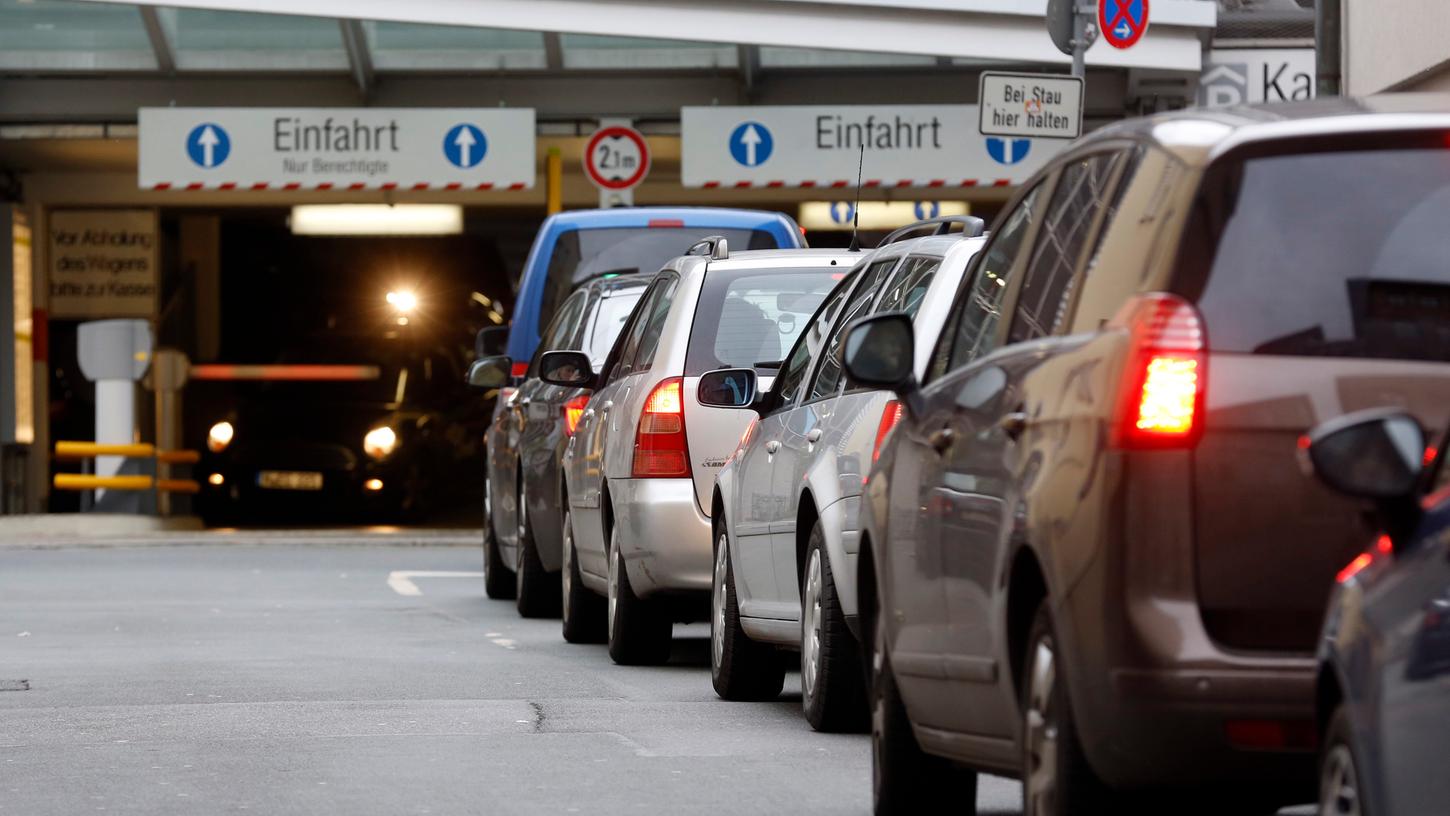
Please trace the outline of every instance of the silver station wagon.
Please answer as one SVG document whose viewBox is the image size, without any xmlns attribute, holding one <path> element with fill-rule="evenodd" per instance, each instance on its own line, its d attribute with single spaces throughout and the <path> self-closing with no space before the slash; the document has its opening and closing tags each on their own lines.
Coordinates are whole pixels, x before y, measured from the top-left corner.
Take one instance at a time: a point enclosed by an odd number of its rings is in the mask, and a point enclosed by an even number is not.
<svg viewBox="0 0 1450 816">
<path fill-rule="evenodd" d="M 607 633 L 611 658 L 622 664 L 659 663 L 669 659 L 673 622 L 704 619 L 711 582 L 711 526 L 708 509 L 717 472 L 735 448 L 750 419 L 743 411 L 702 406 L 696 395 L 702 373 L 723 367 L 744 367 L 771 376 L 838 279 L 842 278 L 857 255 L 840 250 L 774 250 L 731 253 L 725 238 L 702 241 L 688 254 L 672 261 L 654 278 L 597 377 L 579 352 L 545 353 L 540 366 L 542 380 L 595 390 L 564 455 L 563 627 L 566 640 L 592 641 Z"/>
<path fill-rule="evenodd" d="M 773 698 L 781 691 L 785 668 L 778 648 L 800 649 L 802 699 L 808 722 L 821 731 L 863 728 L 868 714 L 856 637 L 856 564 L 859 536 L 857 520 L 863 478 L 901 408 L 891 392 L 862 386 L 844 373 L 839 360 L 843 328 L 856 317 L 893 311 L 911 315 L 922 338 L 935 337 L 949 314 L 952 297 L 972 256 L 983 244 L 981 219 L 959 217 L 926 222 L 897 231 L 866 257 L 832 293 L 791 352 L 772 388 L 749 406 L 757 413 L 736 454 L 721 471 L 712 501 L 715 545 L 712 590 L 712 679 L 717 693 L 730 700 Z M 924 374 L 930 342 L 922 342 L 915 369 Z M 963 231 L 946 234 L 958 222 Z M 726 404 L 735 392 L 722 391 Z"/>
</svg>

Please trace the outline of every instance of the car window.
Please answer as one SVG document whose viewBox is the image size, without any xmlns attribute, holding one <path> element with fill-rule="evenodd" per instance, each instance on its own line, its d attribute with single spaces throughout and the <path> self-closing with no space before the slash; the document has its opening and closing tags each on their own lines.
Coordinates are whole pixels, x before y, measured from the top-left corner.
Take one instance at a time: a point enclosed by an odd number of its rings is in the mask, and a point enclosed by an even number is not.
<svg viewBox="0 0 1450 816">
<path fill-rule="evenodd" d="M 774 373 L 779 370 L 780 363 L 844 272 L 840 267 L 826 266 L 774 268 L 764 267 L 744 268 L 712 265 L 702 287 L 693 318 L 685 366 L 685 376 L 696 376 L 717 368 L 752 367 Z"/>
<path fill-rule="evenodd" d="M 1005 219 L 984 252 L 973 273 L 964 279 L 962 290 L 958 293 L 953 321 L 943 333 L 934 354 L 928 378 L 933 379 L 946 371 L 955 369 L 992 350 L 996 328 L 1000 319 L 1001 304 L 1014 263 L 1036 216 L 1044 184 L 1038 184 Z"/>
<path fill-rule="evenodd" d="M 1089 156 L 1068 165 L 1062 170 L 1051 201 L 1045 209 L 1035 248 L 1027 265 L 1008 335 L 1008 342 L 1021 342 L 1054 334 L 1061 328 L 1078 263 L 1098 214 L 1107 203 L 1110 182 L 1123 153 L 1119 151 Z"/>
<path fill-rule="evenodd" d="M 640 324 L 642 328 L 634 355 L 626 358 L 629 362 L 629 374 L 648 370 L 652 365 L 679 281 L 678 277 L 672 275 L 660 281 L 656 292 L 646 311 L 642 312 Z"/>
<path fill-rule="evenodd" d="M 571 339 L 575 334 L 588 297 L 587 292 L 579 291 L 569 297 L 559 310 L 546 332 L 530 364 L 528 376 L 535 376 L 538 362 L 544 352 L 570 349 Z"/>
<path fill-rule="evenodd" d="M 809 370 L 809 363 L 823 343 L 858 276 L 849 276 L 838 284 L 810 322 L 785 361 L 772 389 L 779 396 L 778 409 L 788 408 L 798 403 L 804 391 L 805 378 Z"/>
<path fill-rule="evenodd" d="M 588 354 L 595 365 L 600 365 L 618 338 L 634 308 L 644 292 L 644 287 L 633 287 L 616 289 L 602 294 L 595 306 L 592 317 L 586 320 L 587 325 L 578 346 Z"/>
<path fill-rule="evenodd" d="M 647 322 L 647 316 L 659 301 L 664 281 L 658 278 L 646 291 L 640 303 L 636 305 L 622 336 L 618 342 L 618 349 L 609 376 L 611 380 L 629 373 L 631 363 L 635 356 Z"/>
<path fill-rule="evenodd" d="M 862 279 L 841 311 L 841 317 L 830 326 L 830 337 L 821 356 L 810 391 L 809 400 L 820 399 L 835 393 L 841 382 L 842 371 L 839 346 L 843 338 L 843 332 L 847 324 L 866 313 L 887 274 L 898 262 L 898 257 L 875 262 L 869 265 L 862 274 Z"/>
<path fill-rule="evenodd" d="M 883 294 L 874 311 L 880 313 L 900 311 L 914 317 L 942 261 L 939 257 L 910 257 L 897 270 L 885 286 Z"/>
</svg>

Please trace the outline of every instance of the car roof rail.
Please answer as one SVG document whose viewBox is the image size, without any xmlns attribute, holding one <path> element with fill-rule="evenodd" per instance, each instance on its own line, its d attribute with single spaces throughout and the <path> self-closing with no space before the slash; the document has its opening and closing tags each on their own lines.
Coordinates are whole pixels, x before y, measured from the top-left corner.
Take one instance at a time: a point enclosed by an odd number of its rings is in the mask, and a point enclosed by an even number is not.
<svg viewBox="0 0 1450 816">
<path fill-rule="evenodd" d="M 983 218 L 967 215 L 951 215 L 922 220 L 898 229 L 887 235 L 877 246 L 881 247 L 904 239 L 908 236 L 934 226 L 933 235 L 945 235 L 949 233 L 953 224 L 961 224 L 961 237 L 980 237 L 985 233 L 986 223 Z"/>
<path fill-rule="evenodd" d="M 703 256 L 715 260 L 729 259 L 730 255 L 727 237 L 720 235 L 713 235 L 704 238 L 692 245 L 686 254 L 693 256 Z"/>
</svg>

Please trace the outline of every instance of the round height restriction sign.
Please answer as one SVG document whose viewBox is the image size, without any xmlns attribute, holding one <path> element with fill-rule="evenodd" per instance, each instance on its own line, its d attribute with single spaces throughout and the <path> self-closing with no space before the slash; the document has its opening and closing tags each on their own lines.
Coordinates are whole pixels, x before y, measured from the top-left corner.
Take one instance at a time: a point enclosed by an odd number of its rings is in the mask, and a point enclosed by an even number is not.
<svg viewBox="0 0 1450 816">
<path fill-rule="evenodd" d="M 636 129 L 622 126 L 608 126 L 600 129 L 593 134 L 585 148 L 584 165 L 587 175 L 596 186 L 608 190 L 625 190 L 639 185 L 648 173 L 650 162 L 649 150 L 644 138 Z"/>
</svg>

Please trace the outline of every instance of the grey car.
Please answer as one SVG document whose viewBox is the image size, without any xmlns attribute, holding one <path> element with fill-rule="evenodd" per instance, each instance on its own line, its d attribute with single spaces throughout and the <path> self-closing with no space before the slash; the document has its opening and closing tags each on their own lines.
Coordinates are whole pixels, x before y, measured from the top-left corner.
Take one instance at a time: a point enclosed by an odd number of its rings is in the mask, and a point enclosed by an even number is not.
<svg viewBox="0 0 1450 816">
<path fill-rule="evenodd" d="M 1221 813 L 1312 799 L 1315 780 L 1315 649 L 1335 574 L 1363 548 L 1358 506 L 1301 474 L 1295 454 L 1298 437 L 1319 423 L 1360 408 L 1396 403 L 1433 428 L 1450 420 L 1450 276 L 1444 214 L 1450 194 L 1445 100 L 1387 97 L 1169 114 L 1106 126 L 1074 144 L 1032 177 L 1003 211 L 962 286 L 923 381 L 913 376 L 913 327 L 901 314 L 860 318 L 842 345 L 853 377 L 894 389 L 907 409 L 883 446 L 863 499 L 859 600 L 870 655 L 877 810 L 894 813 L 949 791 L 958 799 L 980 770 L 1021 776 L 1027 815 L 1116 811 L 1119 803 L 1166 790 L 1211 792 Z"/>
<path fill-rule="evenodd" d="M 559 614 L 562 531 L 560 527 L 560 458 L 589 400 L 589 391 L 544 383 L 538 376 L 538 358 L 550 350 L 581 350 L 595 366 L 601 365 L 651 278 L 646 275 L 628 275 L 597 279 L 580 286 L 559 307 L 547 328 L 520 385 L 501 396 L 502 403 L 486 433 L 488 464 L 485 485 L 484 554 L 485 589 L 491 598 L 515 597 L 519 612 L 527 618 Z M 512 371 L 511 360 L 495 358 L 505 371 Z"/>
<path fill-rule="evenodd" d="M 1331 489 L 1372 505 L 1383 531 L 1377 538 L 1368 529 L 1364 540 L 1375 542 L 1339 570 L 1319 649 L 1320 670 L 1316 698 L 1321 742 L 1320 811 L 1323 816 L 1403 816 L 1443 812 L 1450 803 L 1450 777 L 1444 773 L 1445 758 L 1450 755 L 1450 549 L 1450 472 L 1444 465 L 1445 436 L 1428 469 L 1424 461 L 1433 454 L 1416 419 L 1399 409 L 1372 409 L 1335 420 L 1315 430 L 1301 447 L 1311 467 Z"/>
<path fill-rule="evenodd" d="M 704 618 L 711 580 L 711 530 L 708 510 L 716 474 L 733 451 L 749 420 L 741 411 L 703 406 L 695 394 L 702 373 L 724 366 L 751 366 L 771 373 L 854 257 L 844 251 L 794 250 L 730 252 L 726 239 L 703 242 L 691 254 L 671 261 L 655 278 L 597 377 L 571 352 L 549 352 L 540 363 L 544 381 L 593 389 L 594 394 L 565 453 L 563 629 L 567 640 L 586 639 L 604 625 L 612 658 L 619 663 L 658 663 L 669 658 L 674 621 Z"/>
<path fill-rule="evenodd" d="M 880 442 L 899 414 L 899 404 L 890 392 L 865 387 L 843 375 L 839 361 L 843 327 L 857 316 L 879 312 L 903 312 L 913 316 L 923 351 L 940 331 L 968 262 L 983 243 L 981 220 L 969 217 L 922 224 L 897 233 L 860 261 L 850 277 L 835 289 L 791 352 L 771 390 L 751 407 L 759 416 L 739 450 L 720 472 L 713 500 L 715 566 L 712 584 L 712 678 L 716 692 L 726 699 L 748 700 L 774 697 L 781 691 L 784 669 L 776 648 L 800 649 L 802 703 L 809 723 L 819 730 L 848 730 L 864 725 L 867 713 L 856 635 L 856 589 L 859 499 L 864 478 Z M 924 229 L 945 230 L 962 221 L 963 232 L 912 238 Z M 921 352 L 914 363 L 919 374 L 926 372 L 927 354 Z"/>
</svg>

